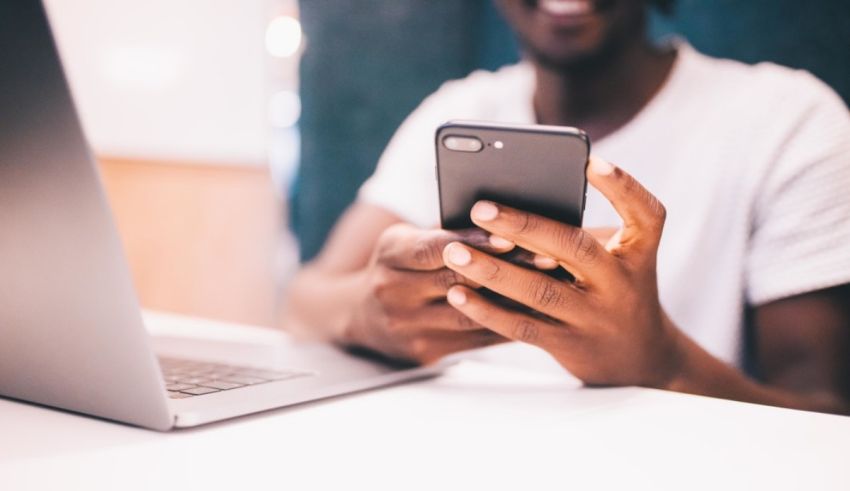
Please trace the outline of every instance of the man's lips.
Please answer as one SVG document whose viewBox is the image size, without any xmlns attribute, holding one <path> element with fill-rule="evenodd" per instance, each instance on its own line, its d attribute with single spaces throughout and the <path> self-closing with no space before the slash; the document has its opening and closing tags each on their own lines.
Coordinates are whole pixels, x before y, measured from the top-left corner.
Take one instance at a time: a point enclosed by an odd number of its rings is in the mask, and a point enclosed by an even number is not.
<svg viewBox="0 0 850 491">
<path fill-rule="evenodd" d="M 555 17 L 566 17 L 581 16 L 593 13 L 594 7 L 592 0 L 538 0 L 537 7 L 540 11 Z"/>
<path fill-rule="evenodd" d="M 595 0 L 537 0 L 535 7 L 535 14 L 539 21 L 558 30 L 570 30 L 580 29 L 585 27 L 596 19 L 599 6 Z"/>
</svg>

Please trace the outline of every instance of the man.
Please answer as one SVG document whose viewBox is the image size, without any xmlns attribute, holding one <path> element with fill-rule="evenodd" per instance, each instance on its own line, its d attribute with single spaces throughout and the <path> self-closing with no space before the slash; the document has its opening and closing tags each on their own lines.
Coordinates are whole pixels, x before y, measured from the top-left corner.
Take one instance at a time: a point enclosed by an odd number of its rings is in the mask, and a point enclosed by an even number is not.
<svg viewBox="0 0 850 491">
<path fill-rule="evenodd" d="M 781 406 L 840 413 L 850 412 L 850 224 L 850 117 L 840 98 L 811 75 L 768 64 L 753 66 L 705 57 L 683 42 L 660 48 L 647 42 L 645 30 L 649 0 L 498 0 L 499 7 L 520 39 L 527 60 L 494 73 L 476 72 L 465 79 L 447 83 L 408 118 L 388 146 L 373 177 L 363 185 L 357 201 L 340 220 L 319 257 L 296 277 L 290 292 L 291 326 L 342 343 L 364 347 L 395 357 L 425 363 L 454 352 L 517 340 L 540 347 L 585 384 L 640 385 Z M 595 154 L 623 165 L 618 167 L 594 156 L 588 169 L 590 189 L 584 231 L 493 203 L 479 202 L 470 213 L 479 230 L 461 234 L 438 230 L 437 191 L 433 176 L 433 131 L 449 118 L 577 126 L 590 134 Z M 532 251 L 538 268 L 566 267 L 578 278 L 575 283 L 558 282 L 538 272 L 504 263 L 497 255 L 516 246 Z M 482 285 L 548 316 L 533 316 L 492 303 L 475 292 Z M 759 381 L 748 378 L 741 369 L 747 345 L 755 345 L 752 355 Z M 749 343 L 743 338 L 748 324 L 754 333 Z M 623 223 L 616 234 L 601 230 Z"/>
</svg>

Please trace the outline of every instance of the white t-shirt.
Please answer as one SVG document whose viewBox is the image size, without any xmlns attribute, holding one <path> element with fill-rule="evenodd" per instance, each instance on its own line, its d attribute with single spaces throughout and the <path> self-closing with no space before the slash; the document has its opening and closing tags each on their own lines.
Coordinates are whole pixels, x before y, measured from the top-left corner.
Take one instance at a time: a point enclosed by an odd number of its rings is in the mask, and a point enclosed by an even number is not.
<svg viewBox="0 0 850 491">
<path fill-rule="evenodd" d="M 685 43 L 677 44 L 678 57 L 666 84 L 639 114 L 616 132 L 592 144 L 592 152 L 626 169 L 667 205 L 668 217 L 659 253 L 658 274 L 661 303 L 675 323 L 703 347 L 726 362 L 740 364 L 744 307 L 850 282 L 850 114 L 841 99 L 826 85 L 808 73 L 765 63 L 753 66 L 702 55 Z M 534 124 L 532 99 L 536 78 L 531 64 L 523 62 L 493 72 L 477 71 L 461 80 L 447 82 L 407 118 L 387 147 L 373 176 L 362 186 L 358 199 L 381 206 L 419 227 L 439 226 L 438 194 L 435 178 L 434 130 L 451 118 Z M 619 226 L 620 220 L 609 203 L 590 186 L 584 226 Z"/>
</svg>

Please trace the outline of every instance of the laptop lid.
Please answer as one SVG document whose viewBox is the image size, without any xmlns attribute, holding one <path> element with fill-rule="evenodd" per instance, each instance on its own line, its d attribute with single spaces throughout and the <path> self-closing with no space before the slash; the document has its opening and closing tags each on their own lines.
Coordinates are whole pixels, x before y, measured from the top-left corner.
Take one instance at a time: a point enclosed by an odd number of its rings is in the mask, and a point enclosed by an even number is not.
<svg viewBox="0 0 850 491">
<path fill-rule="evenodd" d="M 157 429 L 169 429 L 172 425 L 163 384 L 144 328 L 123 253 L 94 162 L 84 138 L 41 0 L 3 0 L 0 4 L 0 395 Z"/>
</svg>

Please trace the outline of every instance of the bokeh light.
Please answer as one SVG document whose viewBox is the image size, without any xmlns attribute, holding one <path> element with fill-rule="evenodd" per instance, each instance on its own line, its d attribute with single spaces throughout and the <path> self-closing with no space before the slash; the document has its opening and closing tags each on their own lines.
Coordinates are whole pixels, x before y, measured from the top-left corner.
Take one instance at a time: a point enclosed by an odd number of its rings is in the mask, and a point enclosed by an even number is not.
<svg viewBox="0 0 850 491">
<path fill-rule="evenodd" d="M 283 15 L 275 18 L 268 24 L 265 36 L 266 47 L 269 54 L 275 57 L 285 58 L 294 55 L 298 50 L 301 44 L 302 38 L 301 24 L 298 20 L 290 16 Z"/>
</svg>

